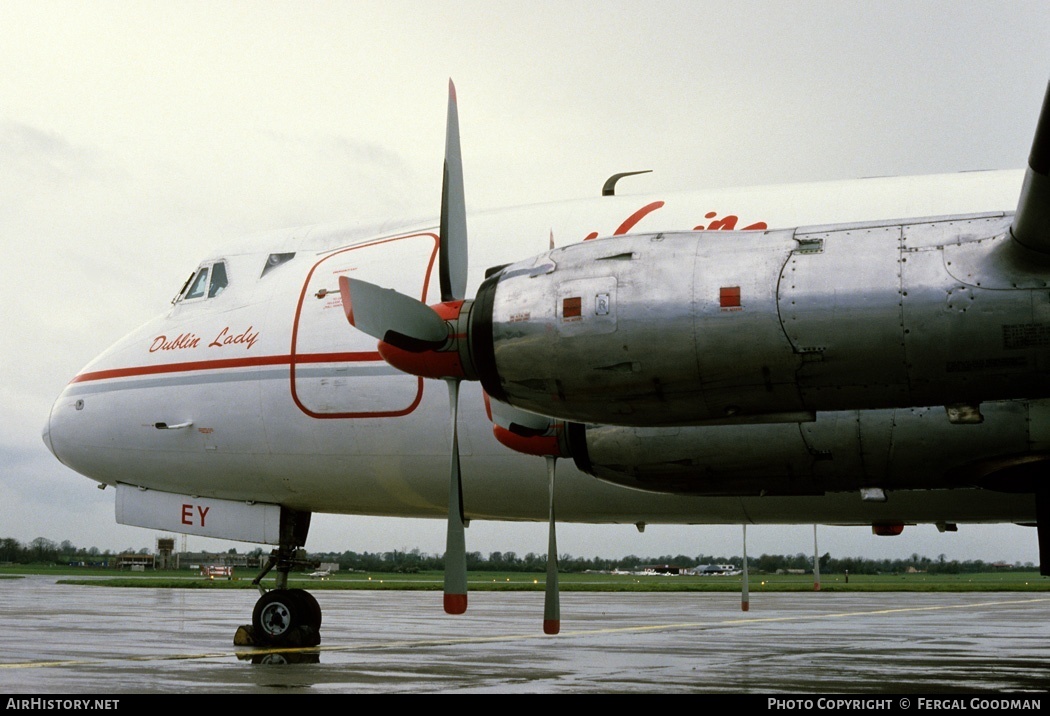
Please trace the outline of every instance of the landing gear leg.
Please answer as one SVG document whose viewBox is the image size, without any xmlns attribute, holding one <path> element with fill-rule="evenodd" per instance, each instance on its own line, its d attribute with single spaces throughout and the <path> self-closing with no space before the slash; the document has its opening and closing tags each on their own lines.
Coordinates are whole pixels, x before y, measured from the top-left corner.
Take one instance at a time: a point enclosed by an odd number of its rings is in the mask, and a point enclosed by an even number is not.
<svg viewBox="0 0 1050 716">
<path fill-rule="evenodd" d="M 321 610 L 315 598 L 304 589 L 288 589 L 288 576 L 293 567 L 306 564 L 304 546 L 309 528 L 311 513 L 296 511 L 282 507 L 279 543 L 278 548 L 272 551 L 265 566 L 252 583 L 260 590 L 261 596 L 253 609 L 252 624 L 239 627 L 234 639 L 235 646 L 257 645 L 298 647 L 319 645 L 320 641 Z M 275 589 L 266 590 L 261 583 L 263 578 L 276 567 Z"/>
<path fill-rule="evenodd" d="M 1040 575 L 1045 576 L 1050 576 L 1050 489 L 1042 488 L 1036 492 L 1036 521 L 1040 563 Z"/>
</svg>

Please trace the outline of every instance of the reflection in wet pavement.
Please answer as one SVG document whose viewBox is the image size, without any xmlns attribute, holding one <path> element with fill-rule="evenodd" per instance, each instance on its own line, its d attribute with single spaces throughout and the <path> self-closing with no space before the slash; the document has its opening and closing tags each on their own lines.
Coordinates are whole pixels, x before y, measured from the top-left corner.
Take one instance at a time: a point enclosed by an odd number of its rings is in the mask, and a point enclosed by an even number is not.
<svg viewBox="0 0 1050 716">
<path fill-rule="evenodd" d="M 537 693 L 701 693 L 760 694 L 1045 692 L 1050 684 L 1050 596 L 1043 593 L 751 593 L 749 612 L 741 612 L 739 595 L 711 593 L 562 593 L 562 633 L 553 637 L 542 634 L 543 596 L 542 592 L 473 592 L 466 615 L 448 616 L 441 609 L 441 592 L 320 591 L 316 595 L 324 613 L 321 647 L 307 650 L 269 650 L 233 647 L 236 628 L 248 622 L 258 593 L 250 590 L 126 589 L 58 585 L 52 577 L 0 580 L 0 619 L 6 627 L 0 645 L 0 691 L 29 694 L 442 692 Z"/>
</svg>

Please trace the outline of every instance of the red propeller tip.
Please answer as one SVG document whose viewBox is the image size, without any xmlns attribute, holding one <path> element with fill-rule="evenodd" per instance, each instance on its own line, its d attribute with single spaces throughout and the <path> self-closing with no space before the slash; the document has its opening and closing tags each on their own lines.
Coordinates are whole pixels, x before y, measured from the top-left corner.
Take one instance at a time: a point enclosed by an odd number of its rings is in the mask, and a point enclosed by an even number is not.
<svg viewBox="0 0 1050 716">
<path fill-rule="evenodd" d="M 560 631 L 560 620 L 544 620 L 543 626 L 543 630 L 545 634 L 552 635 L 557 635 Z"/>
<path fill-rule="evenodd" d="M 446 594 L 444 596 L 444 609 L 447 614 L 464 614 L 467 608 L 467 594 Z"/>
</svg>

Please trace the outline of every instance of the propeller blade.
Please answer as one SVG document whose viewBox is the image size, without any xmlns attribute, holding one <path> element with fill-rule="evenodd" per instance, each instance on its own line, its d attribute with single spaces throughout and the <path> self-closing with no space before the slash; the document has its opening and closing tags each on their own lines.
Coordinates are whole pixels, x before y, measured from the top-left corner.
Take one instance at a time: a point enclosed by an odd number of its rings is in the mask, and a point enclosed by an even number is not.
<svg viewBox="0 0 1050 716">
<path fill-rule="evenodd" d="M 814 578 L 814 591 L 821 591 L 820 583 L 819 552 L 817 538 L 817 526 L 815 523 L 813 527 L 814 537 L 814 566 L 813 570 Z"/>
<path fill-rule="evenodd" d="M 448 338 L 448 328 L 445 322 L 433 309 L 416 299 L 403 295 L 392 289 L 383 288 L 367 282 L 340 276 L 339 285 L 343 308 L 349 322 L 363 332 L 373 337 L 409 351 L 418 351 L 431 349 L 442 346 Z"/>
<path fill-rule="evenodd" d="M 560 601 L 559 592 L 554 500 L 555 488 L 555 472 L 556 458 L 549 455 L 546 459 L 548 471 L 549 485 L 549 543 L 548 548 L 543 630 L 545 634 L 554 635 L 560 632 Z"/>
<path fill-rule="evenodd" d="M 742 611 L 749 611 L 749 589 L 748 566 L 746 543 L 746 523 L 743 526 L 743 563 L 742 578 L 741 607 Z"/>
<path fill-rule="evenodd" d="M 456 93 L 454 85 L 450 78 L 440 224 L 439 269 L 442 302 L 464 299 L 466 293 L 468 254 L 465 200 Z"/>
<path fill-rule="evenodd" d="M 463 614 L 467 607 L 467 582 L 465 532 L 463 513 L 463 501 L 459 459 L 457 423 L 459 380 L 447 380 L 452 430 L 451 463 L 449 489 L 447 535 L 445 558 L 444 581 L 444 611 L 449 614 Z"/>
</svg>

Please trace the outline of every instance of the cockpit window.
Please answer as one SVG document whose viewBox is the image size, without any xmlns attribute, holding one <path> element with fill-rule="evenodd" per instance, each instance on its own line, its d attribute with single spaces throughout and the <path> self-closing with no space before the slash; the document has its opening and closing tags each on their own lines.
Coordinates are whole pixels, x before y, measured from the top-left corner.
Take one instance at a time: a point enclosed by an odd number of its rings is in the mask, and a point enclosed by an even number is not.
<svg viewBox="0 0 1050 716">
<path fill-rule="evenodd" d="M 209 267 L 202 267 L 198 272 L 191 284 L 189 289 L 184 296 L 185 299 L 201 298 L 204 294 L 207 286 L 207 282 L 209 271 Z"/>
<path fill-rule="evenodd" d="M 228 282 L 224 263 L 218 262 L 212 266 L 212 274 L 209 287 L 208 297 L 211 298 L 216 296 L 226 288 Z"/>
<path fill-rule="evenodd" d="M 207 264 L 200 267 L 187 283 L 179 300 L 191 300 L 205 298 L 213 298 L 221 294 L 228 285 L 228 279 L 225 261 L 218 261 L 211 264 Z"/>
<path fill-rule="evenodd" d="M 262 270 L 260 277 L 264 276 L 270 271 L 295 257 L 295 252 L 289 253 L 276 253 L 270 254 Z"/>
</svg>

